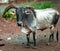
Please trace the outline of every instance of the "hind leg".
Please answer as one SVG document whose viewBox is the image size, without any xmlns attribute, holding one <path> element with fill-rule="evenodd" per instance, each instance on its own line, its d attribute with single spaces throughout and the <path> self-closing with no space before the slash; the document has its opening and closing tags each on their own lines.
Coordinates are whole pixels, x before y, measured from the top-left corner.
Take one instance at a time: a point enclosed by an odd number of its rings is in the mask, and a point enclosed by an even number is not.
<svg viewBox="0 0 60 51">
<path fill-rule="evenodd" d="M 49 42 L 54 40 L 54 26 L 52 25 L 50 29 L 51 35 L 50 33 Z"/>
<path fill-rule="evenodd" d="M 51 44 L 49 43 L 54 40 L 54 28 L 53 24 L 50 28 L 50 31 L 51 35 L 50 33 L 49 38 L 47 44 L 47 45 Z"/>
<path fill-rule="evenodd" d="M 54 39 L 54 34 L 52 32 L 49 38 L 49 42 L 53 41 Z"/>
</svg>

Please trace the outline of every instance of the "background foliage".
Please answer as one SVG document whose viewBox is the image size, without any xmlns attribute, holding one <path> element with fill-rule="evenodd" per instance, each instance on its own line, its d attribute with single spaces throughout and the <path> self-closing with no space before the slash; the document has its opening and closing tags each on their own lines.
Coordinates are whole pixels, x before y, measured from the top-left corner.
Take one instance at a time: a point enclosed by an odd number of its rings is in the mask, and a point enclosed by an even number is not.
<svg viewBox="0 0 60 51">
<path fill-rule="evenodd" d="M 31 2 L 29 4 L 29 2 L 22 4 L 19 5 L 22 6 L 33 6 L 35 10 L 36 9 L 43 9 L 50 8 L 54 6 L 52 2 L 48 1 L 50 2 L 47 1 L 45 2 L 39 2 L 41 3 Z"/>
</svg>

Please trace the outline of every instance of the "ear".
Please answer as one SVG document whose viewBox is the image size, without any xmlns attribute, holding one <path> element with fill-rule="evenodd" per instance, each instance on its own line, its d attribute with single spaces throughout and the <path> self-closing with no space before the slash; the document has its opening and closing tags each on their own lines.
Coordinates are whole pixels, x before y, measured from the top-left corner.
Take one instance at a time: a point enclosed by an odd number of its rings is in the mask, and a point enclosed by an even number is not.
<svg viewBox="0 0 60 51">
<path fill-rule="evenodd" d="M 32 10 L 33 10 L 35 9 L 31 6 L 26 6 L 26 8 L 28 8 Z"/>
</svg>

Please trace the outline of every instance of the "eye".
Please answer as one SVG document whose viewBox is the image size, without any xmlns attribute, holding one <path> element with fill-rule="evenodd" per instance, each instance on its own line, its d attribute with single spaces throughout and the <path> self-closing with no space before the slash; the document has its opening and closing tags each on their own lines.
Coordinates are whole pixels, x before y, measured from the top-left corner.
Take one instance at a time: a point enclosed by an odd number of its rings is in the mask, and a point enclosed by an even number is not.
<svg viewBox="0 0 60 51">
<path fill-rule="evenodd" d="M 12 11 L 11 13 L 12 15 L 16 14 L 15 11 Z"/>
<path fill-rule="evenodd" d="M 32 12 L 30 11 L 25 11 L 26 14 L 30 14 Z"/>
</svg>

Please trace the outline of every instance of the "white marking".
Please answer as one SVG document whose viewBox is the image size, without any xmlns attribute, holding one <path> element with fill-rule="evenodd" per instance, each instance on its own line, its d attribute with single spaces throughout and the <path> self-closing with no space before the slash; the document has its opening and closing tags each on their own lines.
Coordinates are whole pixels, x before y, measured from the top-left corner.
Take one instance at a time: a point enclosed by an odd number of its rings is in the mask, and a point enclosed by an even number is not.
<svg viewBox="0 0 60 51">
<path fill-rule="evenodd" d="M 10 37 L 8 38 L 7 39 L 7 40 L 11 40 L 11 37 Z"/>
</svg>

